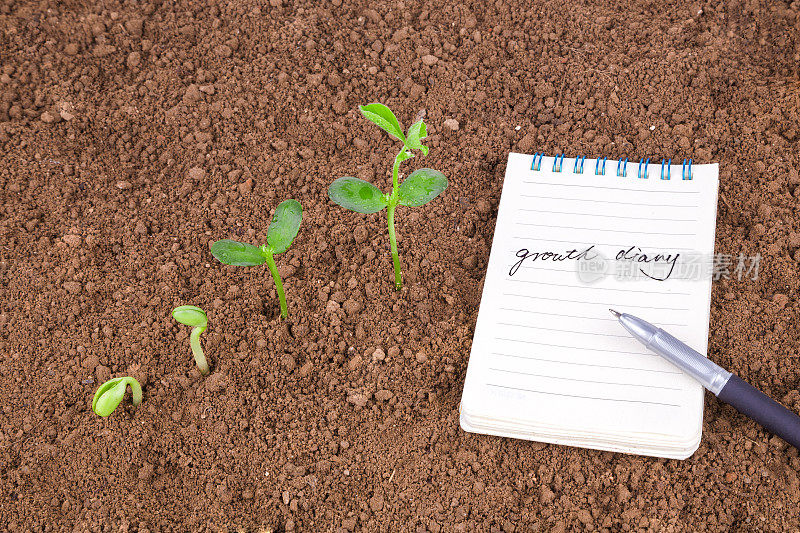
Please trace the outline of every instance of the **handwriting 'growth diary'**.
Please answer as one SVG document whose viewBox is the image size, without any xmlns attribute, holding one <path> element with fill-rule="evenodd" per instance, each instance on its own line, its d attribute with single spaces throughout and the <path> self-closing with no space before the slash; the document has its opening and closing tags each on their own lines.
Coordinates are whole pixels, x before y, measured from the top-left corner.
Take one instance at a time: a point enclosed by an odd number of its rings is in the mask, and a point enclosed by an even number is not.
<svg viewBox="0 0 800 533">
<path fill-rule="evenodd" d="M 609 308 L 632 313 L 662 327 L 705 355 L 707 346 L 718 179 L 718 165 L 679 164 L 556 158 L 510 153 L 461 404 L 461 425 L 466 431 L 613 451 L 682 459 L 696 451 L 702 434 L 703 387 L 632 338 L 609 313 Z"/>
</svg>

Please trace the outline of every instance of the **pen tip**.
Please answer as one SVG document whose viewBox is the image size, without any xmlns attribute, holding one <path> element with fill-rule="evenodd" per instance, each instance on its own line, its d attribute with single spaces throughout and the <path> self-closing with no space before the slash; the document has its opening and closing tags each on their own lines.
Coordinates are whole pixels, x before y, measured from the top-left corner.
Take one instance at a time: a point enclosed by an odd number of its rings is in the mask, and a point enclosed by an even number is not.
<svg viewBox="0 0 800 533">
<path fill-rule="evenodd" d="M 622 314 L 612 309 L 609 309 L 610 312 L 617 318 L 619 318 L 621 315 Z"/>
</svg>

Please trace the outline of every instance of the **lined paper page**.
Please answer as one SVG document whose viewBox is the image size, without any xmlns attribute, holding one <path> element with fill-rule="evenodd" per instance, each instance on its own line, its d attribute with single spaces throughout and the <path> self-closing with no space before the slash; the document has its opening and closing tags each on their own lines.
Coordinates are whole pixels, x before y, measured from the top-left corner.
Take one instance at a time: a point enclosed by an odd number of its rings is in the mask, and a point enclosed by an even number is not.
<svg viewBox="0 0 800 533">
<path fill-rule="evenodd" d="M 670 180 L 661 180 L 661 164 L 649 165 L 646 179 L 638 178 L 638 163 L 627 163 L 627 177 L 617 176 L 617 161 L 607 161 L 604 175 L 595 175 L 595 160 L 585 160 L 583 174 L 573 173 L 574 160 L 564 159 L 562 172 L 553 172 L 554 157 L 544 157 L 539 171 L 531 170 L 533 156 L 511 153 L 509 159 L 464 390 L 462 412 L 477 420 L 530 428 L 535 434 L 544 428 L 577 441 L 589 434 L 595 440 L 690 443 L 699 439 L 702 419 L 703 387 L 630 337 L 607 310 L 612 308 L 639 316 L 664 328 L 700 352 L 706 354 L 711 283 L 710 261 L 713 251 L 718 180 L 717 165 L 694 165 L 692 180 L 681 180 L 681 165 L 670 167 Z"/>
</svg>

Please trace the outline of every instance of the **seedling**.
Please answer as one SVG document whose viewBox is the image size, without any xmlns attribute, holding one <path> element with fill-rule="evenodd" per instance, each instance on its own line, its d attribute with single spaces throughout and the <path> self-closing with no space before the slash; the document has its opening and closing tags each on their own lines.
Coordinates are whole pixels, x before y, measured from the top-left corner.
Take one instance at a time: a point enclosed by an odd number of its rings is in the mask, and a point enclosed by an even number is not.
<svg viewBox="0 0 800 533">
<path fill-rule="evenodd" d="M 200 336 L 207 328 L 208 319 L 206 314 L 201 308 L 191 305 L 178 306 L 173 310 L 172 315 L 175 320 L 185 325 L 193 327 L 190 337 L 190 345 L 196 363 L 202 375 L 207 375 L 209 372 L 209 367 L 200 342 Z"/>
<path fill-rule="evenodd" d="M 272 220 L 267 230 L 267 245 L 256 246 L 226 239 L 215 242 L 211 247 L 211 253 L 216 259 L 225 264 L 236 266 L 253 266 L 260 265 L 266 262 L 273 278 L 277 290 L 282 318 L 288 318 L 288 311 L 282 282 L 273 256 L 287 251 L 297 235 L 302 218 L 302 208 L 300 203 L 292 198 L 278 205 Z"/>
<path fill-rule="evenodd" d="M 398 205 L 417 207 L 427 204 L 447 188 L 448 180 L 441 172 L 427 168 L 416 169 L 398 187 L 400 163 L 414 156 L 413 151 L 418 149 L 426 157 L 429 148 L 422 144 L 422 140 L 427 137 L 426 126 L 422 119 L 412 124 L 405 136 L 398 120 L 389 108 L 378 102 L 359 107 L 362 114 L 404 144 L 395 158 L 392 173 L 392 193 L 384 194 L 375 185 L 354 177 L 342 177 L 335 180 L 329 187 L 329 197 L 335 203 L 347 209 L 361 213 L 375 213 L 387 208 L 387 220 L 391 253 L 393 260 L 395 279 L 395 287 L 398 291 L 402 286 L 402 277 L 396 238 L 394 220 L 395 210 Z"/>
<path fill-rule="evenodd" d="M 100 386 L 96 392 L 92 404 L 92 410 L 98 415 L 102 417 L 107 417 L 116 409 L 123 399 L 128 385 L 130 385 L 132 392 L 132 402 L 135 407 L 142 402 L 142 390 L 140 385 L 137 380 L 132 377 L 121 377 L 111 379 Z"/>
</svg>

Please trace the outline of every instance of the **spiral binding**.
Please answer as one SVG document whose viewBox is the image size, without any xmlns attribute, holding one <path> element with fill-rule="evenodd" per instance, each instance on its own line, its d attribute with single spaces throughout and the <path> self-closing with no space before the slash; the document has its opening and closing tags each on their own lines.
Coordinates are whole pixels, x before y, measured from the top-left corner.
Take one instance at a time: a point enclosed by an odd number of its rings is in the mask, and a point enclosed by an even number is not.
<svg viewBox="0 0 800 533">
<path fill-rule="evenodd" d="M 637 178 L 640 179 L 648 179 L 650 158 L 643 159 L 639 160 Z M 682 180 L 693 180 L 692 167 L 692 159 L 684 159 L 681 172 Z M 661 180 L 671 180 L 671 159 L 662 159 L 660 177 Z M 616 175 L 619 177 L 627 177 L 628 158 L 618 160 Z M 578 156 L 575 160 L 573 169 L 573 173 L 578 174 L 583 174 L 586 156 Z M 538 152 L 534 154 L 531 166 L 531 170 L 540 172 L 544 154 Z M 562 172 L 565 154 L 561 153 L 555 156 L 552 168 L 553 172 Z M 607 158 L 603 157 L 597 159 L 595 163 L 595 175 L 605 175 L 605 170 Z"/>
<path fill-rule="evenodd" d="M 671 159 L 664 161 L 666 160 L 662 159 L 661 166 L 661 179 L 664 180 L 669 180 L 671 171 L 670 165 L 671 163 Z M 665 165 L 666 167 L 666 176 L 665 173 Z"/>
<path fill-rule="evenodd" d="M 605 173 L 605 166 L 607 158 L 603 157 L 604 158 L 598 158 L 596 161 L 595 171 L 595 175 L 604 175 Z"/>
<path fill-rule="evenodd" d="M 648 169 L 650 160 L 648 157 L 646 160 L 642 159 L 640 159 L 638 172 L 638 178 L 641 179 L 647 179 L 648 177 Z M 642 176 L 642 169 L 644 166 L 644 176 Z"/>
<path fill-rule="evenodd" d="M 617 175 L 619 177 L 626 177 L 627 171 L 627 166 L 628 158 L 623 159 L 625 160 L 618 160 Z"/>
<path fill-rule="evenodd" d="M 586 158 L 585 156 L 578 156 L 580 157 L 576 158 L 573 172 L 577 174 L 582 174 L 583 172 L 584 162 Z"/>
<path fill-rule="evenodd" d="M 531 170 L 538 171 L 541 169 L 541 163 L 544 156 L 544 153 L 538 153 L 534 154 Z"/>
<path fill-rule="evenodd" d="M 564 158 L 564 154 L 557 154 L 554 160 L 553 167 L 553 172 L 561 172 Z"/>
</svg>

